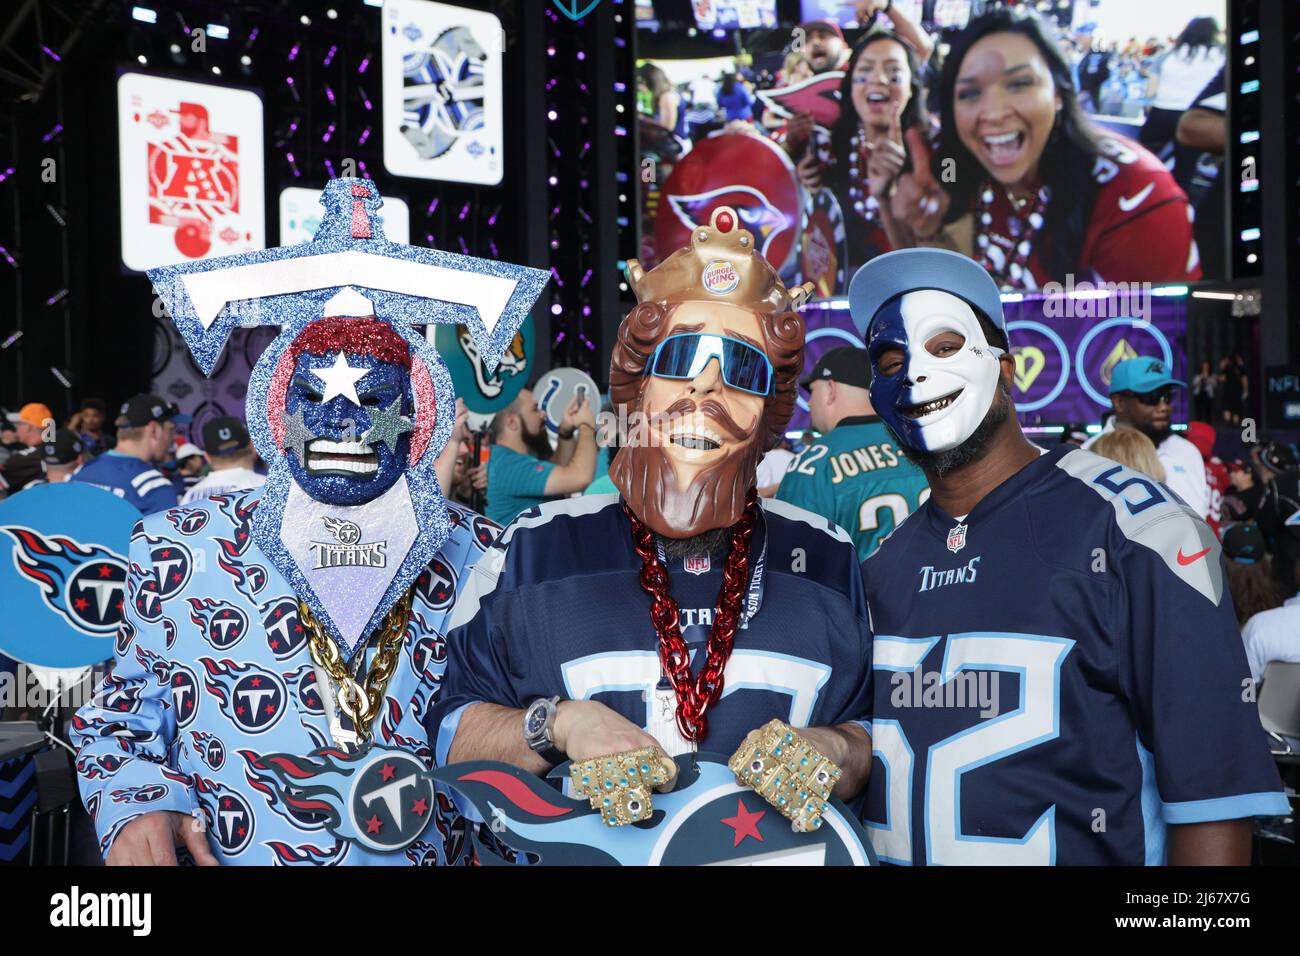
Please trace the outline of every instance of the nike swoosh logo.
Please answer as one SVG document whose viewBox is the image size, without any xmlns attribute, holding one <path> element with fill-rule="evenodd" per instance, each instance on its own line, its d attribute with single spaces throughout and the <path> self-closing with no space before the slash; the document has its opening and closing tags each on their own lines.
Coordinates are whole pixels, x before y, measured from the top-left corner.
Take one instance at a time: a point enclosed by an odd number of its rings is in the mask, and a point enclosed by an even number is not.
<svg viewBox="0 0 1300 956">
<path fill-rule="evenodd" d="M 1181 547 L 1177 555 L 1177 560 L 1180 565 L 1185 566 L 1189 565 L 1208 554 L 1211 549 L 1208 547 L 1203 550 L 1193 555 L 1184 555 L 1181 549 Z"/>
<path fill-rule="evenodd" d="M 1120 197 L 1118 204 L 1121 210 L 1125 212 L 1131 211 L 1141 204 L 1154 189 L 1155 183 L 1151 182 L 1147 186 L 1131 197 Z"/>
</svg>

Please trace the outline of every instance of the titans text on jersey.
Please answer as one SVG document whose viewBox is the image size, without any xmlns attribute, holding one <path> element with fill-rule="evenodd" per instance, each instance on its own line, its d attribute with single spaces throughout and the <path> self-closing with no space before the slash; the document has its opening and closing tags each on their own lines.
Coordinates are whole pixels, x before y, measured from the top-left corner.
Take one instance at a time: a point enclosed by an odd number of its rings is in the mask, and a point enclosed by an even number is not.
<svg viewBox="0 0 1300 956">
<path fill-rule="evenodd" d="M 545 504 L 521 514 L 470 576 L 458 600 L 448 635 L 448 667 L 441 694 L 432 711 L 431 738 L 436 732 L 439 763 L 444 762 L 464 709 L 480 701 L 522 709 L 540 697 L 598 700 L 657 737 L 670 754 L 682 749 L 664 735 L 676 732 L 672 715 L 655 712 L 661 670 L 647 596 L 639 585 L 640 562 L 633 550 L 630 525 L 618 495 L 594 495 Z M 846 535 L 826 520 L 779 501 L 765 500 L 752 543 L 752 573 L 745 607 L 758 607 L 737 631 L 722 696 L 709 712 L 709 732 L 698 749 L 730 756 L 750 731 L 777 717 L 796 727 L 829 725 L 867 718 L 870 636 L 856 555 Z M 668 561 L 670 588 L 682 611 L 683 631 L 697 672 L 720 587 L 724 554 Z"/>
<path fill-rule="evenodd" d="M 220 496 L 144 518 L 132 535 L 123 624 L 117 635 L 115 666 L 93 701 L 75 714 L 73 728 L 80 792 L 94 821 L 104 855 L 125 824 L 148 811 L 173 811 L 204 819 L 210 850 L 222 864 L 299 865 L 393 865 L 463 862 L 470 842 L 448 796 L 414 780 L 431 769 L 432 749 L 423 729 L 426 710 L 438 693 L 446 658 L 443 634 L 458 585 L 499 528 L 483 517 L 450 503 L 451 533 L 416 584 L 405 642 L 373 732 L 374 749 L 384 748 L 373 789 L 330 805 L 319 786 L 308 800 L 287 787 L 264 756 L 278 753 L 275 764 L 302 775 L 307 754 L 334 744 L 295 595 L 249 535 L 260 492 Z M 352 830 L 366 833 L 370 845 L 334 836 L 359 820 Z M 401 852 L 376 852 L 387 840 Z M 390 798 L 407 783 L 404 801 Z"/>
<path fill-rule="evenodd" d="M 1289 812 L 1262 732 L 1216 538 L 1210 528 L 1160 484 L 1088 451 L 1061 448 L 1044 454 L 989 494 L 959 523 L 928 501 L 862 565 L 875 634 L 872 739 L 876 758 L 870 778 L 865 821 L 881 861 L 910 864 L 1155 864 L 1164 862 L 1167 826 Z"/>
</svg>

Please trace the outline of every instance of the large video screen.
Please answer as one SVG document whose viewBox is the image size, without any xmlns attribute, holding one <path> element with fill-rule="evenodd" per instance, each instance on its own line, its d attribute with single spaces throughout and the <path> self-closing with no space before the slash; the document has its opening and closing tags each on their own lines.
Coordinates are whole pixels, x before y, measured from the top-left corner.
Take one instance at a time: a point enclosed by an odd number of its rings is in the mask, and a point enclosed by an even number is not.
<svg viewBox="0 0 1300 956">
<path fill-rule="evenodd" d="M 643 168 L 641 250 L 647 265 L 678 247 L 720 205 L 733 205 L 787 281 L 813 281 L 822 297 L 842 294 L 856 267 L 889 250 L 924 245 L 952 248 L 980 261 L 1007 291 L 1050 294 L 1095 286 L 1178 285 L 1223 275 L 1224 227 L 1220 163 L 1230 127 L 1223 90 L 1225 0 L 1095 0 L 1058 6 L 1027 19 L 1000 9 L 972 18 L 970 3 L 896 3 L 865 30 L 809 27 L 788 35 L 776 30 L 769 48 L 705 60 L 642 59 L 638 75 Z M 809 1 L 800 12 L 843 18 L 844 4 Z"/>
</svg>

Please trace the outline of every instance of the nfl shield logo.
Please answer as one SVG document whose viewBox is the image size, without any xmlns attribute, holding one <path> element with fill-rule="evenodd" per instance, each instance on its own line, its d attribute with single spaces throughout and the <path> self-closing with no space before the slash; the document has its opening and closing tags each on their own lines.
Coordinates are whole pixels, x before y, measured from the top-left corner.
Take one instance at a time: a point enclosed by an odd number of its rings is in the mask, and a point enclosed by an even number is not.
<svg viewBox="0 0 1300 956">
<path fill-rule="evenodd" d="M 959 524 L 949 531 L 947 539 L 947 546 L 950 552 L 956 553 L 965 547 L 966 539 L 967 525 L 963 524 Z"/>
<path fill-rule="evenodd" d="M 709 554 L 687 556 L 683 562 L 684 570 L 691 574 L 700 575 L 707 573 L 711 567 L 710 555 Z"/>
</svg>

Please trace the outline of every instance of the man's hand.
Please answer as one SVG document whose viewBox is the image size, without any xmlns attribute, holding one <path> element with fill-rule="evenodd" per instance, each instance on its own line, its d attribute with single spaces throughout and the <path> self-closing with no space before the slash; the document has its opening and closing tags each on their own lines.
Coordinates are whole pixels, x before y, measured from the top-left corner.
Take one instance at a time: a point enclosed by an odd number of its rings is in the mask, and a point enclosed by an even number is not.
<svg viewBox="0 0 1300 956">
<path fill-rule="evenodd" d="M 219 866 L 208 845 L 205 832 L 195 817 L 174 811 L 155 811 L 144 814 L 127 824 L 113 842 L 106 863 L 110 866 L 177 866 L 176 846 L 186 846 L 199 866 Z"/>
<path fill-rule="evenodd" d="M 656 739 L 642 729 L 608 707 L 598 701 L 566 700 L 559 703 L 553 730 L 556 747 L 576 762 L 625 751 L 648 747 L 660 753 L 665 753 Z M 673 776 L 658 788 L 662 793 L 671 790 L 676 776 L 675 763 Z"/>
</svg>

